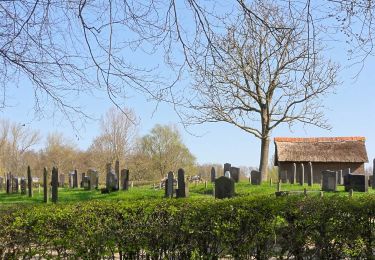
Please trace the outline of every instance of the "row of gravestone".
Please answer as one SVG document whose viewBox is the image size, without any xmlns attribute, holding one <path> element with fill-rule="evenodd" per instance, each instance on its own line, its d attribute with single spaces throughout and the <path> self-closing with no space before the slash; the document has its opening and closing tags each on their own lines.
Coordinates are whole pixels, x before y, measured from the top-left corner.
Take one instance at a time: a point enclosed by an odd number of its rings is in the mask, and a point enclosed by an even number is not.
<svg viewBox="0 0 375 260">
<path fill-rule="evenodd" d="M 107 163 L 106 168 L 106 188 L 102 190 L 102 193 L 107 193 L 113 191 L 117 191 L 121 188 L 123 190 L 128 190 L 129 188 L 129 177 L 130 177 L 128 169 L 122 169 L 120 173 L 120 165 L 118 159 L 115 163 L 115 170 L 113 171 L 111 163 Z"/>
<path fill-rule="evenodd" d="M 19 191 L 19 187 L 21 190 L 21 194 L 24 195 L 28 194 L 29 198 L 33 196 L 33 181 L 30 168 L 28 165 L 27 172 L 27 178 L 23 177 L 20 178 L 15 176 L 11 173 L 6 174 L 5 178 L 1 177 L 0 178 L 0 190 L 4 189 L 3 188 L 4 182 L 5 179 L 5 189 L 7 194 L 14 193 L 18 193 Z"/>
<path fill-rule="evenodd" d="M 185 172 L 181 167 L 178 171 L 177 178 L 177 183 L 176 182 L 174 177 L 174 173 L 173 172 L 169 172 L 165 181 L 165 197 L 169 198 L 173 198 L 175 193 L 175 198 L 185 198 L 189 196 L 189 191 L 188 182 L 186 182 L 185 176 Z M 177 188 L 176 190 L 175 188 L 176 184 L 177 184 Z"/>
<path fill-rule="evenodd" d="M 229 163 L 225 163 L 224 166 L 224 176 L 228 176 L 227 177 L 232 179 L 235 183 L 239 182 L 240 178 L 240 168 L 231 166 L 231 164 Z M 214 167 L 213 168 L 212 166 L 211 171 L 210 179 L 212 183 L 215 183 L 216 179 L 216 171 Z"/>
<path fill-rule="evenodd" d="M 337 191 L 337 184 L 343 184 L 345 187 L 345 191 L 350 191 L 350 190 L 362 192 L 367 192 L 370 185 L 374 190 L 375 188 L 374 176 L 368 176 L 364 174 L 354 174 L 350 172 L 350 168 L 345 171 L 348 173 L 343 176 L 342 171 L 322 171 L 322 191 Z"/>
</svg>

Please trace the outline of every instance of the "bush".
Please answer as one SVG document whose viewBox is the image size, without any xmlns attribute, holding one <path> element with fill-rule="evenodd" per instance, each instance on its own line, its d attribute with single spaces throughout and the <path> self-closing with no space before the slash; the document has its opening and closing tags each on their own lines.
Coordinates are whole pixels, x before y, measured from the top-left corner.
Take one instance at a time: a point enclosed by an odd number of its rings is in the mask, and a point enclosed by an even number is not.
<svg viewBox="0 0 375 260">
<path fill-rule="evenodd" d="M 329 197 L 325 198 L 311 197 L 305 198 L 296 196 L 280 198 L 267 197 L 249 198 L 244 197 L 227 200 L 211 200 L 199 199 L 175 200 L 171 199 L 125 203 L 96 201 L 59 205 L 17 206 L 0 211 L 0 258 L 13 259 L 38 257 L 49 258 L 100 259 L 121 255 L 122 259 L 217 259 L 228 254 L 237 259 L 267 259 L 272 257 L 300 259 L 304 258 L 331 259 L 354 258 L 373 258 L 375 247 L 375 201 L 371 196 L 358 198 Z"/>
</svg>

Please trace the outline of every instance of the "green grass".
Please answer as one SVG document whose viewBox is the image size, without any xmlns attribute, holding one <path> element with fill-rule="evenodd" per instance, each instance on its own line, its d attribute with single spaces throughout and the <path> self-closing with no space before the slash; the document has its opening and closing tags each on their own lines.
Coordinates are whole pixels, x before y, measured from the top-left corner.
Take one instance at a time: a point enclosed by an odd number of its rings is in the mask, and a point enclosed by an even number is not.
<svg viewBox="0 0 375 260">
<path fill-rule="evenodd" d="M 95 200 L 126 201 L 153 200 L 160 200 L 164 199 L 164 190 L 154 189 L 149 186 L 145 186 L 141 187 L 136 187 L 132 188 L 128 191 L 123 191 L 113 192 L 109 194 L 101 194 L 100 190 L 95 190 L 87 191 L 83 189 L 66 189 L 68 188 L 59 189 L 59 203 L 73 203 L 81 201 Z M 236 196 L 274 196 L 276 189 L 276 184 L 263 183 L 262 185 L 252 185 L 244 181 L 236 184 Z M 7 194 L 3 191 L 0 191 L 0 206 L 8 206 L 16 204 L 43 204 L 43 193 L 35 189 L 34 191 L 34 195 L 31 199 L 27 195 L 15 194 Z M 206 188 L 204 184 L 190 184 L 190 199 L 213 199 L 213 184 L 208 183 Z M 301 191 L 305 188 L 309 191 L 320 191 L 320 185 L 315 184 L 311 187 L 305 186 L 286 184 L 282 184 L 281 189 L 283 191 Z M 344 196 L 348 196 L 348 193 L 344 191 L 344 186 L 338 186 L 338 192 L 324 192 L 324 196 L 331 196 L 335 195 Z M 355 192 L 354 196 L 375 196 L 375 190 L 369 188 L 369 192 L 365 193 Z M 317 192 L 318 193 L 308 193 L 308 196 L 317 196 L 321 194 Z"/>
</svg>

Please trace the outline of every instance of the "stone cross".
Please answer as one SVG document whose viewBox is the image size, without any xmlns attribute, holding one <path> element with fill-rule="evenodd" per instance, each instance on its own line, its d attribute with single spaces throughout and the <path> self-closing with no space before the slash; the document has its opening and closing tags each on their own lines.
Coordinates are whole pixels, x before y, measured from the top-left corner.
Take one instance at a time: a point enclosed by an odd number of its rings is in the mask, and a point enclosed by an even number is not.
<svg viewBox="0 0 375 260">
<path fill-rule="evenodd" d="M 121 172 L 121 186 L 122 190 L 128 190 L 129 188 L 129 170 L 127 169 L 122 169 Z"/>
<path fill-rule="evenodd" d="M 33 196 L 33 182 L 31 172 L 30 166 L 28 166 L 27 171 L 27 175 L 28 191 L 28 196 L 31 197 Z"/>
<path fill-rule="evenodd" d="M 20 182 L 21 188 L 21 193 L 22 195 L 26 195 L 26 190 L 27 192 L 26 185 L 27 187 L 26 179 L 23 177 L 22 177 Z"/>
<path fill-rule="evenodd" d="M 234 180 L 231 179 L 224 176 L 221 176 L 215 180 L 215 190 L 214 195 L 215 193 L 215 198 L 220 199 L 228 198 L 232 198 L 234 196 L 235 192 L 235 184 Z"/>
<path fill-rule="evenodd" d="M 293 163 L 292 169 L 292 173 L 291 184 L 295 184 L 296 182 L 297 170 L 296 163 Z"/>
<path fill-rule="evenodd" d="M 302 162 L 300 166 L 301 166 L 301 168 L 299 182 L 300 185 L 304 185 L 304 165 Z"/>
<path fill-rule="evenodd" d="M 338 176 L 337 172 L 333 171 L 329 171 L 327 170 L 322 172 L 322 190 L 325 191 L 336 191 L 337 189 L 337 180 Z"/>
<path fill-rule="evenodd" d="M 214 167 L 212 167 L 211 170 L 211 174 L 210 178 L 211 176 L 211 181 L 212 183 L 215 182 L 216 176 L 216 172 Z"/>
<path fill-rule="evenodd" d="M 119 186 L 120 179 L 120 167 L 119 160 L 116 160 L 115 165 L 115 172 L 117 179 L 117 189 L 120 185 Z"/>
<path fill-rule="evenodd" d="M 52 185 L 52 199 L 51 199 L 53 203 L 57 203 L 58 199 L 58 169 L 54 167 L 53 166 L 52 173 L 51 183 Z"/>
<path fill-rule="evenodd" d="M 188 185 L 185 181 L 185 173 L 183 169 L 181 167 L 178 171 L 178 189 L 176 189 L 176 197 L 179 198 L 184 198 L 189 196 L 189 192 Z"/>
<path fill-rule="evenodd" d="M 230 173 L 231 164 L 229 163 L 225 163 L 224 166 L 224 175 L 228 170 Z"/>
<path fill-rule="evenodd" d="M 46 168 L 44 168 L 43 175 L 43 200 L 46 204 L 48 201 L 48 173 Z"/>
<path fill-rule="evenodd" d="M 309 162 L 308 165 L 308 186 L 312 186 L 314 181 L 313 170 L 312 162 Z"/>
</svg>

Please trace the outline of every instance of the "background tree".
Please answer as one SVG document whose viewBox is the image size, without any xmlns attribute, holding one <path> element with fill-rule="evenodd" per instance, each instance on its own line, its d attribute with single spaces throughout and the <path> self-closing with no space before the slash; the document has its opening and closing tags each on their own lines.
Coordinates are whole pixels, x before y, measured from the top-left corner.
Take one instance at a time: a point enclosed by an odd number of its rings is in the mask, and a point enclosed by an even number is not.
<svg viewBox="0 0 375 260">
<path fill-rule="evenodd" d="M 224 122 L 234 125 L 261 140 L 261 152 L 259 168 L 262 173 L 262 179 L 266 181 L 268 162 L 270 137 L 272 130 L 282 124 L 292 125 L 299 122 L 325 128 L 330 128 L 323 116 L 321 98 L 332 90 L 337 84 L 336 77 L 337 67 L 329 61 L 322 57 L 320 46 L 316 44 L 312 52 L 310 42 L 307 37 L 306 28 L 300 17 L 292 16 L 288 10 L 273 4 L 257 4 L 250 7 L 265 23 L 256 22 L 243 8 L 233 22 L 226 24 L 226 34 L 217 34 L 212 39 L 217 51 L 208 54 L 202 60 L 199 50 L 194 58 L 192 71 L 195 80 L 192 89 L 192 98 L 187 105 L 192 109 L 186 114 L 185 121 L 189 123 Z M 269 30 L 270 27 L 279 29 L 274 31 Z"/>
<path fill-rule="evenodd" d="M 156 179 L 164 178 L 169 171 L 177 172 L 178 168 L 184 168 L 187 175 L 195 175 L 195 158 L 183 143 L 178 129 L 174 126 L 168 126 L 156 125 L 149 134 L 141 138 L 137 146 L 137 154 L 141 154 L 143 156 L 143 160 L 147 161 L 148 169 L 152 172 L 152 176 Z"/>
</svg>

